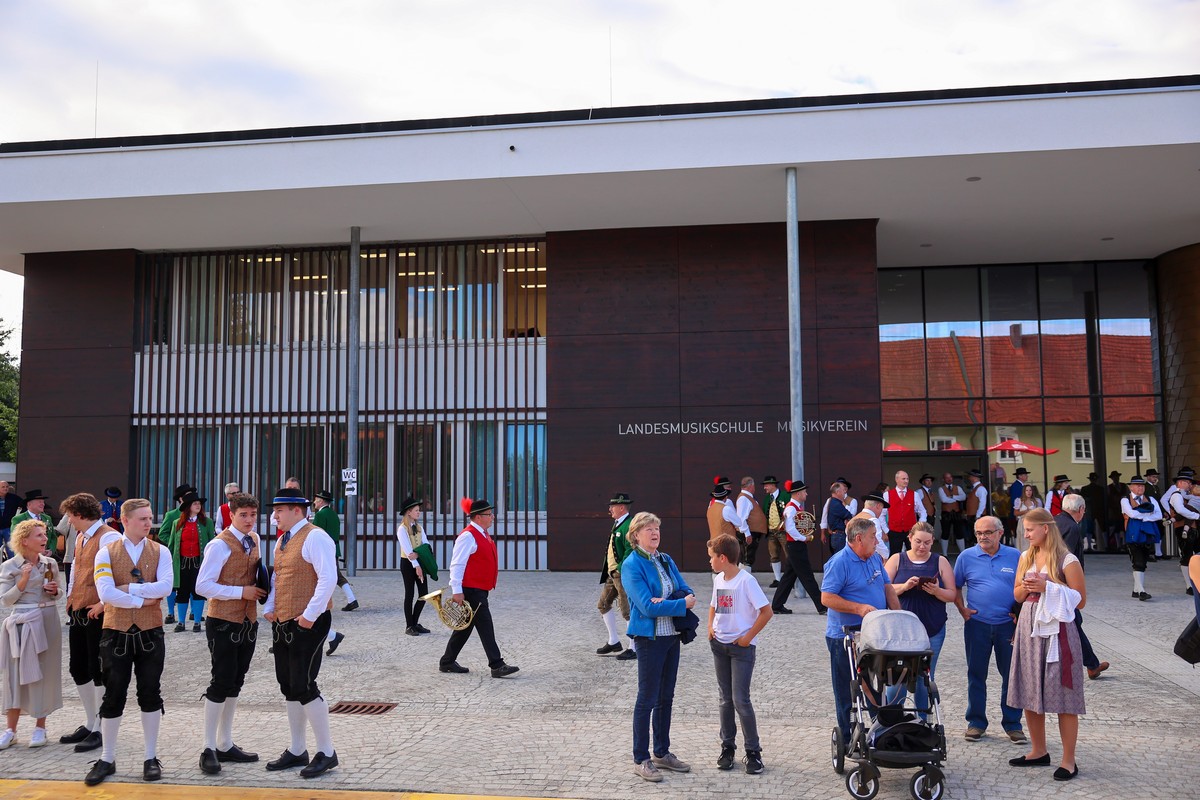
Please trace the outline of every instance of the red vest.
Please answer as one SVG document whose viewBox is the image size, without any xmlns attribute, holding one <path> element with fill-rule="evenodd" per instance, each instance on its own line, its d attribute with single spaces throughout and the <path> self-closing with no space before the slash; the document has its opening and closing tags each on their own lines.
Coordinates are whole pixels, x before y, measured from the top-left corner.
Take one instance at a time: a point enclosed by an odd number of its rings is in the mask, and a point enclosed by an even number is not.
<svg viewBox="0 0 1200 800">
<path fill-rule="evenodd" d="M 886 494 L 886 499 L 889 503 L 888 514 L 888 527 L 890 531 L 905 532 L 910 531 L 917 521 L 917 517 L 915 509 L 915 492 L 910 488 L 906 489 L 905 497 L 901 499 L 896 489 L 889 489 Z"/>
<path fill-rule="evenodd" d="M 1063 496 L 1060 492 L 1052 491 L 1051 494 L 1051 504 L 1050 511 L 1053 516 L 1056 516 L 1062 512 L 1062 502 Z"/>
<path fill-rule="evenodd" d="M 463 586 L 487 591 L 491 591 L 496 587 L 498 575 L 498 556 L 494 541 L 483 531 L 473 525 L 469 525 L 464 531 L 470 533 L 474 538 L 477 549 L 468 559 L 463 579 Z"/>
</svg>

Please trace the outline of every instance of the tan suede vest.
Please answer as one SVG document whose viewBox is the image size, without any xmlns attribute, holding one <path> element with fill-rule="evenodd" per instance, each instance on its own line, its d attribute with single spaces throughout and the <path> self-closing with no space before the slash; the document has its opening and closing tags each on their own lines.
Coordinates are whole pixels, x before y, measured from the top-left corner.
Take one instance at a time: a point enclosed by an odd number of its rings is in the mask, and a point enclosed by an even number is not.
<svg viewBox="0 0 1200 800">
<path fill-rule="evenodd" d="M 967 517 L 974 518 L 979 510 L 980 502 L 978 497 L 975 492 L 975 486 L 968 487 L 965 505 L 965 513 Z"/>
<path fill-rule="evenodd" d="M 69 610 L 79 610 L 98 603 L 99 599 L 94 576 L 94 563 L 100 547 L 100 541 L 103 536 L 114 529 L 106 525 L 101 525 L 83 548 L 76 547 L 72 568 L 75 578 L 67 605 Z M 82 536 L 81 532 L 76 532 L 76 542 Z"/>
<path fill-rule="evenodd" d="M 724 519 L 723 514 L 723 501 L 718 501 L 709 503 L 706 515 L 711 539 L 723 534 L 735 535 L 735 529 L 731 523 Z"/>
<path fill-rule="evenodd" d="M 314 525 L 306 524 L 298 533 L 291 537 L 286 548 L 281 548 L 282 535 L 277 542 L 274 553 L 275 575 L 275 609 L 276 621 L 287 622 L 301 615 L 314 595 L 317 584 L 317 574 L 311 564 L 303 559 L 302 547 L 310 532 L 316 529 Z M 333 607 L 331 598 L 328 608 Z"/>
<path fill-rule="evenodd" d="M 751 533 L 767 533 L 768 531 L 766 516 L 757 500 L 752 495 L 749 499 L 751 503 L 751 509 L 747 519 L 747 527 Z"/>
<path fill-rule="evenodd" d="M 243 549 L 240 535 L 227 528 L 216 538 L 228 547 L 230 554 L 222 568 L 217 580 L 221 585 L 242 587 L 254 585 L 260 556 L 259 541 L 258 536 L 252 532 L 250 536 L 255 544 L 248 554 Z M 240 599 L 232 600 L 209 599 L 207 617 L 209 617 L 236 623 L 257 619 L 256 599 Z"/>
<path fill-rule="evenodd" d="M 107 603 L 104 609 L 103 628 L 127 632 L 133 625 L 144 631 L 162 627 L 163 617 L 160 599 L 144 599 L 142 607 L 135 609 L 119 608 Z M 126 550 L 123 539 L 111 543 L 107 548 L 112 569 L 114 583 L 118 586 L 136 583 L 132 576 L 134 564 Z M 144 583 L 152 583 L 158 579 L 157 574 L 161 544 L 146 539 L 137 565 Z"/>
</svg>

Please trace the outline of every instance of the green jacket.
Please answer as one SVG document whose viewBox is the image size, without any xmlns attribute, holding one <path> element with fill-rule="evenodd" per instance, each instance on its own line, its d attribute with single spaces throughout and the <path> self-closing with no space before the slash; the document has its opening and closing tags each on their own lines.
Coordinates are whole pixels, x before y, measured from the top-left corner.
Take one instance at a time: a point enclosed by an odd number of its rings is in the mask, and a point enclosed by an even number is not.
<svg viewBox="0 0 1200 800">
<path fill-rule="evenodd" d="M 160 543 L 167 547 L 172 552 L 174 587 L 178 588 L 180 580 L 180 534 L 183 521 L 176 510 L 173 519 L 169 528 L 164 525 L 159 532 Z M 202 524 L 198 524 L 199 532 L 199 546 L 202 555 L 206 546 L 215 536 L 215 521 L 211 518 L 206 518 Z"/>
<path fill-rule="evenodd" d="M 336 557 L 341 559 L 340 534 L 340 520 L 336 512 L 332 506 L 325 506 L 315 512 L 313 519 L 313 524 L 317 527 L 325 531 L 335 543 Z"/>
<path fill-rule="evenodd" d="M 780 487 L 774 500 L 781 521 L 782 523 L 783 511 L 790 499 L 790 494 Z M 763 513 L 767 518 L 769 526 L 770 514 L 770 508 L 772 501 L 769 494 L 764 494 L 761 505 Z"/>
<path fill-rule="evenodd" d="M 45 513 L 41 513 L 37 518 L 45 523 L 47 531 L 47 548 L 49 553 L 53 554 L 56 552 L 58 537 L 58 532 L 50 516 Z M 18 523 L 34 518 L 27 510 L 17 515 L 11 520 L 11 528 L 15 529 Z"/>
<path fill-rule="evenodd" d="M 627 513 L 623 520 L 618 524 L 614 524 L 610 532 L 609 541 L 607 545 L 600 575 L 600 583 L 604 583 L 607 579 L 609 574 L 608 563 L 608 549 L 612 549 L 615 555 L 615 559 L 618 569 L 632 549 L 628 542 L 627 536 L 633 515 L 632 513 Z"/>
</svg>

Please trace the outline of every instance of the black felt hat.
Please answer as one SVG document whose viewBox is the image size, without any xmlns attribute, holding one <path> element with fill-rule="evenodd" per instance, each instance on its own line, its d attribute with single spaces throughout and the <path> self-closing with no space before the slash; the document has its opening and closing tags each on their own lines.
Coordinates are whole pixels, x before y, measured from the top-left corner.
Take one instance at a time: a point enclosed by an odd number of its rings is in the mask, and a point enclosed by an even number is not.
<svg viewBox="0 0 1200 800">
<path fill-rule="evenodd" d="M 726 497 L 730 492 L 730 487 L 731 483 L 729 479 L 723 476 L 716 476 L 713 480 L 714 489 L 710 493 L 714 499 L 720 499 Z"/>
<path fill-rule="evenodd" d="M 1056 485 L 1060 483 L 1065 483 L 1070 481 L 1070 479 L 1067 475 L 1063 474 L 1059 474 L 1054 476 L 1053 483 Z"/>
<path fill-rule="evenodd" d="M 1160 474 L 1158 470 L 1154 468 L 1146 469 L 1143 474 L 1147 477 L 1158 476 Z"/>
<path fill-rule="evenodd" d="M 311 505 L 311 501 L 298 489 L 283 488 L 276 491 L 271 503 L 272 506 L 281 505 L 294 505 L 307 506 Z"/>
<path fill-rule="evenodd" d="M 47 500 L 50 498 L 39 489 L 34 489 L 25 493 L 24 498 L 24 504 L 35 500 Z"/>
<path fill-rule="evenodd" d="M 922 483 L 926 480 L 935 480 L 935 476 L 931 475 L 927 473 L 923 473 L 921 477 L 918 482 Z"/>
<path fill-rule="evenodd" d="M 463 498 L 460 502 L 460 506 L 465 514 L 469 517 L 471 517 L 493 510 L 493 505 L 485 499 L 477 499 Z"/>
<path fill-rule="evenodd" d="M 889 507 L 889 503 L 881 496 L 875 493 L 871 493 L 864 496 L 863 499 L 864 504 L 867 502 L 874 501 L 880 503 L 885 509 Z"/>
<path fill-rule="evenodd" d="M 328 502 L 332 502 L 332 494 L 327 490 L 322 489 L 315 492 L 313 497 L 322 499 Z"/>
<path fill-rule="evenodd" d="M 178 504 L 181 509 L 186 508 L 195 502 L 199 502 L 203 503 L 207 502 L 207 498 L 200 497 L 196 491 L 192 490 L 185 493 L 179 500 Z"/>
<path fill-rule="evenodd" d="M 796 480 L 790 480 L 785 483 L 785 489 L 789 494 L 807 490 L 807 485 L 801 480 Z"/>
<path fill-rule="evenodd" d="M 1014 474 L 1015 476 L 1019 477 L 1023 475 L 1027 475 L 1030 473 L 1026 468 L 1022 467 L 1016 470 Z"/>
<path fill-rule="evenodd" d="M 115 499 L 122 496 L 122 492 L 120 488 L 115 486 L 111 486 L 106 488 L 104 493 L 106 497 Z"/>
<path fill-rule="evenodd" d="M 1118 471 L 1114 470 L 1109 473 L 1108 477 L 1111 479 L 1119 479 L 1123 474 Z"/>
<path fill-rule="evenodd" d="M 768 475 L 763 478 L 762 482 L 764 485 L 769 484 L 778 485 L 779 483 L 778 479 L 773 475 Z"/>
<path fill-rule="evenodd" d="M 423 506 L 422 501 L 410 496 L 404 499 L 400 509 L 400 513 L 405 514 L 409 510 L 415 507 Z"/>
<path fill-rule="evenodd" d="M 618 492 L 613 495 L 608 502 L 608 505 L 623 505 L 627 506 L 632 504 L 632 501 L 628 494 L 624 492 Z"/>
<path fill-rule="evenodd" d="M 1145 485 L 1146 483 L 1145 479 L 1140 475 L 1135 475 L 1131 477 L 1128 483 L 1132 486 L 1135 485 Z"/>
<path fill-rule="evenodd" d="M 847 490 L 852 488 L 851 482 L 847 479 L 840 476 L 835 479 L 835 482 L 841 483 L 846 486 Z"/>
<path fill-rule="evenodd" d="M 1173 483 L 1182 480 L 1195 484 L 1195 476 L 1188 474 L 1182 474 L 1182 473 L 1173 478 Z"/>
<path fill-rule="evenodd" d="M 967 476 L 983 479 L 983 473 L 977 469 L 972 469 L 967 472 Z"/>
<path fill-rule="evenodd" d="M 186 483 L 184 483 L 174 488 L 173 499 L 178 503 L 184 495 L 191 491 L 194 491 L 194 487 Z"/>
</svg>

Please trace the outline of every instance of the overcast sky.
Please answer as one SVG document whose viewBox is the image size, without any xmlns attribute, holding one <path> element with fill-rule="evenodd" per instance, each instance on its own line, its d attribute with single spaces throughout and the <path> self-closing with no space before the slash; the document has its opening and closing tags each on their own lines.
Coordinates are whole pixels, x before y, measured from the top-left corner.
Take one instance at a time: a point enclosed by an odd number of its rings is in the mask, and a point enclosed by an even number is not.
<svg viewBox="0 0 1200 800">
<path fill-rule="evenodd" d="M 0 0 L 0 142 L 410 119 L 558 109 L 1111 79 L 1200 73 L 1200 0 L 778 0 L 129 0 Z M 19 325 L 20 278 L 0 274 L 0 322 Z"/>
</svg>

